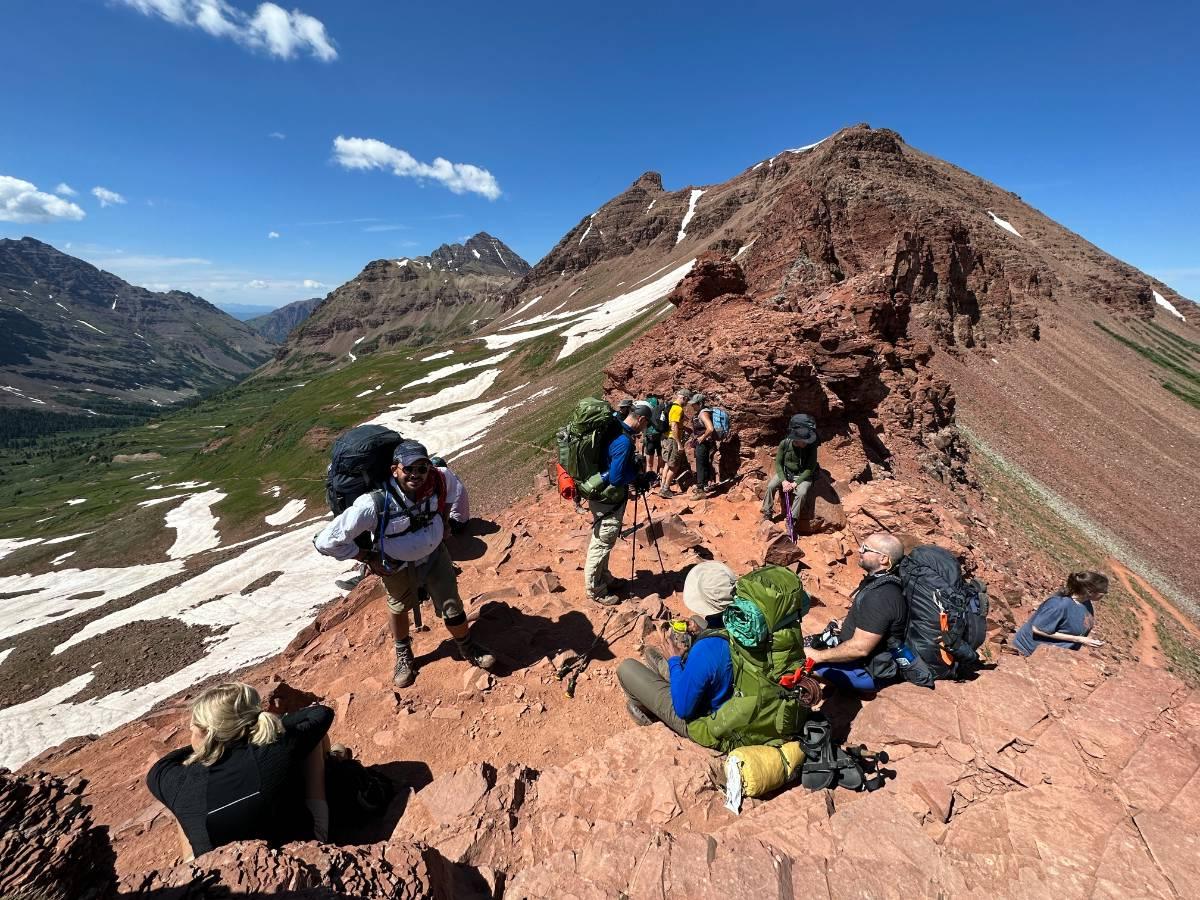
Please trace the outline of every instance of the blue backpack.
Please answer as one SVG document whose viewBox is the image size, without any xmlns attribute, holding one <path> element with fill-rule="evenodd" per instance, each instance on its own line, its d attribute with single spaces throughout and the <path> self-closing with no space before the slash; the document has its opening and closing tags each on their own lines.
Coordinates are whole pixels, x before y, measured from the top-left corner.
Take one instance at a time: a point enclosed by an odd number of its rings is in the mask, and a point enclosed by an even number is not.
<svg viewBox="0 0 1200 900">
<path fill-rule="evenodd" d="M 729 415 L 723 408 L 714 406 L 710 410 L 714 430 L 718 438 L 723 438 L 729 435 Z"/>
</svg>

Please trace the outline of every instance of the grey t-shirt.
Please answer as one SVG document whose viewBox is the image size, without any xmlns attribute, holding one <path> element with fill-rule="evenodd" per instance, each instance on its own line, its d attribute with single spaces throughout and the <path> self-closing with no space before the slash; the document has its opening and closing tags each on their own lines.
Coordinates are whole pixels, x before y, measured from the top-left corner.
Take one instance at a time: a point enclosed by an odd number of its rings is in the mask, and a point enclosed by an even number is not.
<svg viewBox="0 0 1200 900">
<path fill-rule="evenodd" d="M 1029 656 L 1043 643 L 1078 650 L 1081 646 L 1078 642 L 1051 640 L 1035 636 L 1033 628 L 1048 634 L 1060 632 L 1084 636 L 1089 635 L 1094 623 L 1094 611 L 1089 601 L 1076 601 L 1068 596 L 1054 595 L 1042 603 L 1034 613 L 1019 629 L 1013 639 L 1013 645 L 1022 655 Z"/>
</svg>

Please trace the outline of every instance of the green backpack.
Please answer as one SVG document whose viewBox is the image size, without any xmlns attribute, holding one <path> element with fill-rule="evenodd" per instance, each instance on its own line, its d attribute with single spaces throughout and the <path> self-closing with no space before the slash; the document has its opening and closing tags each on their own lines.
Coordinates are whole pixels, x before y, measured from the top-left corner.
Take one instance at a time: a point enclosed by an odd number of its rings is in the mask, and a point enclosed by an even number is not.
<svg viewBox="0 0 1200 900">
<path fill-rule="evenodd" d="M 609 485 L 596 494 L 586 493 L 584 486 L 589 479 L 606 468 L 608 446 L 620 428 L 611 406 L 603 399 L 585 398 L 578 403 L 567 425 L 556 433 L 559 462 L 574 480 L 580 496 L 601 502 L 618 503 L 625 498 L 626 487 Z"/>
<path fill-rule="evenodd" d="M 710 633 L 728 639 L 734 677 L 734 693 L 715 713 L 688 722 L 689 736 L 700 745 L 726 752 L 747 745 L 780 745 L 799 736 L 808 711 L 795 692 L 782 687 L 779 680 L 804 665 L 805 658 L 800 620 L 808 610 L 809 599 L 797 575 L 785 567 L 770 565 L 755 570 L 737 580 L 734 601 L 722 616 L 726 628 Z"/>
</svg>

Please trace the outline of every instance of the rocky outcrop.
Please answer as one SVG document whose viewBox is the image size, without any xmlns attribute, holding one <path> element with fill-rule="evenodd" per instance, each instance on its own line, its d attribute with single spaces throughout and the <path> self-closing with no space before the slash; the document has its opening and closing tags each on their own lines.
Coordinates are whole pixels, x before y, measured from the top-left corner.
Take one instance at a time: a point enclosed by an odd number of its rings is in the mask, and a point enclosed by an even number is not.
<svg viewBox="0 0 1200 900">
<path fill-rule="evenodd" d="M 105 830 L 92 823 L 89 806 L 83 800 L 84 782 L 78 778 L 68 781 L 38 772 L 18 776 L 0 769 L 0 897 L 34 897 L 38 900 L 104 900 L 115 895 L 114 855 Z"/>
<path fill-rule="evenodd" d="M 926 367 L 933 348 L 908 336 L 910 298 L 887 276 L 867 275 L 846 280 L 797 305 L 736 293 L 746 282 L 738 262 L 706 253 L 669 298 L 682 312 L 669 325 L 669 339 L 655 331 L 637 340 L 615 358 L 606 370 L 608 395 L 640 396 L 668 385 L 701 392 L 730 411 L 743 454 L 749 456 L 755 447 L 770 447 L 782 439 L 789 416 L 801 411 L 815 415 L 822 440 L 833 440 L 860 459 L 859 471 L 868 473 L 871 464 L 889 468 L 900 438 L 918 449 L 923 465 L 941 479 L 963 479 L 965 454 L 952 428 L 954 399 L 948 384 L 933 377 Z"/>
<path fill-rule="evenodd" d="M 254 896 L 288 897 L 292 900 L 324 900 L 328 898 L 389 897 L 398 900 L 449 900 L 457 896 L 452 878 L 436 854 L 418 846 L 391 843 L 351 847 L 338 847 L 309 843 L 288 844 L 277 850 L 262 842 L 239 842 L 217 848 L 194 861 L 163 870 L 125 877 L 121 882 L 122 895 L 195 899 L 228 897 L 233 892 Z"/>
</svg>

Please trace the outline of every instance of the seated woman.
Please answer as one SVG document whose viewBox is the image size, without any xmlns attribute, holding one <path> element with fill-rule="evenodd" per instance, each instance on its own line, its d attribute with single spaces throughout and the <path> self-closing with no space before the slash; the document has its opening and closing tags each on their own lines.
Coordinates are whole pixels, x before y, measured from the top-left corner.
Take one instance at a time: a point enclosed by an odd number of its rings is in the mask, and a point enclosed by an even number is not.
<svg viewBox="0 0 1200 900">
<path fill-rule="evenodd" d="M 702 637 L 693 644 L 685 657 L 673 656 L 668 660 L 649 646 L 643 654 L 647 664 L 631 659 L 624 660 L 617 668 L 618 679 L 627 696 L 627 710 L 638 725 L 647 725 L 660 720 L 679 735 L 689 737 L 687 721 L 714 713 L 732 694 L 734 678 L 728 640 L 718 637 Z M 728 567 L 714 560 L 697 564 L 686 576 L 683 594 L 685 606 L 703 620 L 706 627 L 722 628 L 721 615 L 733 600 L 736 577 Z"/>
<path fill-rule="evenodd" d="M 281 717 L 263 710 L 258 691 L 244 683 L 228 683 L 207 690 L 191 704 L 191 746 L 173 751 L 155 763 L 147 776 L 148 790 L 174 814 L 194 857 L 232 841 L 257 839 L 280 843 L 290 840 L 327 839 L 329 814 L 325 795 L 324 758 L 334 714 L 331 708 L 316 704 Z"/>
<path fill-rule="evenodd" d="M 1103 646 L 1103 641 L 1088 637 L 1094 623 L 1093 603 L 1107 593 L 1109 585 L 1107 577 L 1097 572 L 1083 571 L 1069 574 L 1063 590 L 1044 601 L 1016 633 L 1013 640 L 1013 647 L 1024 656 L 1031 656 L 1040 645 L 1046 644 L 1076 650 L 1085 644 L 1092 647 Z"/>
</svg>

